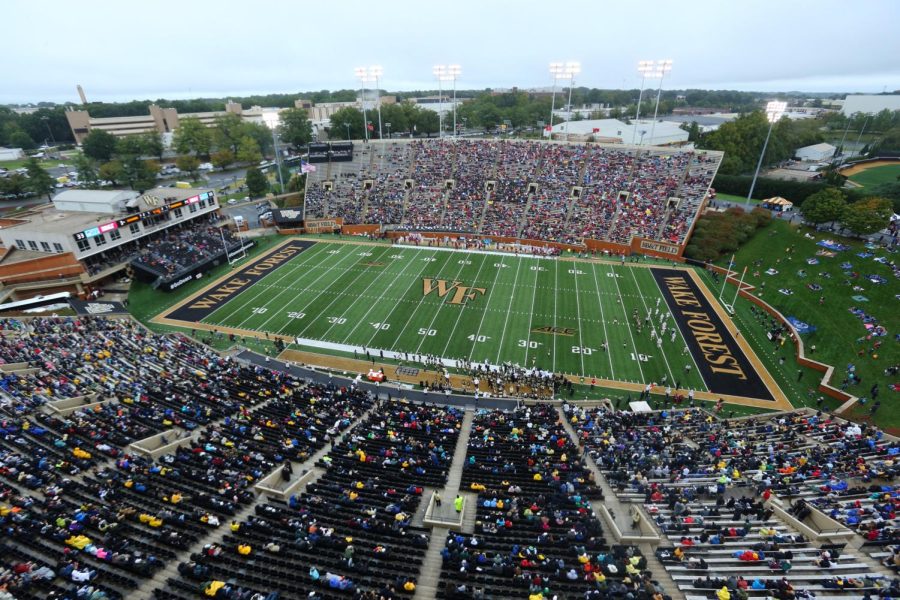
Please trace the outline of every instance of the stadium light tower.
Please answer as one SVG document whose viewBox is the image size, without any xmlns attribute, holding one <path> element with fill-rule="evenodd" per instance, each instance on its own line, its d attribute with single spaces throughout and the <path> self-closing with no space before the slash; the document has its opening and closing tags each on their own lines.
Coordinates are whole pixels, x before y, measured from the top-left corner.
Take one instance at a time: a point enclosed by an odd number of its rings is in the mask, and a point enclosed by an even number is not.
<svg viewBox="0 0 900 600">
<path fill-rule="evenodd" d="M 453 86 L 453 137 L 457 138 L 457 114 L 456 91 L 456 81 L 459 76 L 461 76 L 461 66 L 457 64 L 448 65 L 447 71 L 448 77 L 452 80 Z"/>
<path fill-rule="evenodd" d="M 773 101 L 768 103 L 765 110 L 769 123 L 769 127 L 755 173 L 747 196 L 746 205 L 749 207 L 757 179 L 766 151 L 767 147 L 774 124 L 781 118 L 785 111 L 787 106 L 786 102 Z"/>
<path fill-rule="evenodd" d="M 442 103 L 442 83 L 446 75 L 446 65 L 437 65 L 433 67 L 433 75 L 437 78 L 439 85 L 439 102 L 438 106 L 439 124 L 439 138 L 443 136 L 443 125 L 441 105 Z"/>
<path fill-rule="evenodd" d="M 568 113 L 565 131 L 565 141 L 568 141 L 568 135 L 569 123 L 571 122 L 572 106 L 572 92 L 575 81 L 575 75 L 580 74 L 581 66 L 579 62 L 567 62 L 565 68 L 568 76 L 570 80 L 568 100 Z"/>
<path fill-rule="evenodd" d="M 363 125 L 364 127 L 364 140 L 368 142 L 368 126 L 365 95 L 366 89 L 366 84 L 369 80 L 369 73 L 367 68 L 363 67 L 355 68 L 355 74 L 361 83 L 361 99 L 364 121 Z"/>
<path fill-rule="evenodd" d="M 264 112 L 262 116 L 265 124 L 269 127 L 272 132 L 276 167 L 278 171 L 278 176 L 281 188 L 281 193 L 284 194 L 285 190 L 281 166 L 281 157 L 278 149 L 277 136 L 277 130 L 280 122 L 280 118 L 278 112 Z"/>
<path fill-rule="evenodd" d="M 654 113 L 653 122 L 651 126 L 651 145 L 654 141 L 654 135 L 661 93 L 662 82 L 667 72 L 671 70 L 673 61 L 668 59 L 658 61 L 652 75 L 655 78 L 659 78 L 658 90 Z"/>
<path fill-rule="evenodd" d="M 433 67 L 433 72 L 439 83 L 439 103 L 438 107 L 439 119 L 439 137 L 443 137 L 443 113 L 442 108 L 443 100 L 442 96 L 443 82 L 447 81 L 451 81 L 453 86 L 453 118 L 454 138 L 456 135 L 456 80 L 461 74 L 461 66 L 456 64 L 451 65 L 437 65 Z"/>
<path fill-rule="evenodd" d="M 363 87 L 363 96 L 364 118 L 365 116 L 365 95 L 366 83 L 375 83 L 376 100 L 375 100 L 378 117 L 379 139 L 383 139 L 382 130 L 382 121 L 380 101 L 380 79 L 383 75 L 383 68 L 379 65 L 373 65 L 368 67 L 362 67 L 355 70 L 357 77 L 361 80 Z M 368 123 L 365 123 L 366 127 L 366 131 L 368 131 Z"/>
<path fill-rule="evenodd" d="M 635 126 L 633 127 L 632 144 L 633 145 L 635 140 L 635 136 L 637 131 L 637 125 L 639 121 L 640 112 L 640 108 L 646 77 L 655 70 L 655 65 L 654 61 L 639 61 L 638 66 L 638 71 L 641 75 L 641 85 L 637 107 L 635 121 Z"/>
<path fill-rule="evenodd" d="M 569 99 L 568 106 L 569 107 L 565 133 L 567 141 L 568 139 L 568 123 L 571 119 L 571 100 L 572 88 L 574 84 L 574 77 L 581 71 L 581 66 L 579 62 L 573 61 L 564 63 L 560 62 L 550 63 L 550 72 L 554 81 L 553 91 L 551 104 L 550 123 L 549 128 L 551 140 L 552 138 L 553 115 L 555 111 L 555 100 L 556 88 L 560 79 L 565 80 L 570 80 L 569 92 L 568 99 Z"/>
</svg>

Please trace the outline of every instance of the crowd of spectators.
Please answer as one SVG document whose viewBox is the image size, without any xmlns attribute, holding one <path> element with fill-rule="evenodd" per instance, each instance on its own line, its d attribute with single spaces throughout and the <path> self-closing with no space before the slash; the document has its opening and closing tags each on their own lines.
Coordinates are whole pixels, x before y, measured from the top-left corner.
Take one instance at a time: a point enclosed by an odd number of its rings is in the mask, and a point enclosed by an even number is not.
<svg viewBox="0 0 900 600">
<path fill-rule="evenodd" d="M 306 215 L 314 217 L 344 217 L 344 222 L 392 224 L 411 231 L 447 231 L 580 244 L 587 238 L 628 244 L 634 235 L 676 243 L 683 243 L 715 174 L 721 156 L 677 150 L 621 150 L 605 146 L 504 140 L 416 140 L 408 142 L 369 145 L 350 163 L 336 163 L 311 175 L 307 196 Z M 330 180 L 333 190 L 327 191 L 324 186 Z"/>
<path fill-rule="evenodd" d="M 135 257 L 131 262 L 133 266 L 138 267 L 165 279 L 174 277 L 224 251 L 222 242 L 229 251 L 239 246 L 240 242 L 230 229 L 208 225 L 166 230 L 159 235 L 142 243 Z"/>
<path fill-rule="evenodd" d="M 723 599 L 758 590 L 777 598 L 795 598 L 837 589 L 864 589 L 872 595 L 892 595 L 898 582 L 870 572 L 869 566 L 841 546 L 816 548 L 802 535 L 774 517 L 774 508 L 767 502 L 775 493 L 790 503 L 786 507 L 798 520 L 810 522 L 812 507 L 820 506 L 824 513 L 855 527 L 868 541 L 863 551 L 877 553 L 881 546 L 896 541 L 893 519 L 894 486 L 876 484 L 878 478 L 893 483 L 893 460 L 898 444 L 885 440 L 883 433 L 875 428 L 844 422 L 819 414 L 794 413 L 739 420 L 719 420 L 700 410 L 691 410 L 641 414 L 566 406 L 566 413 L 581 440 L 617 492 L 619 499 L 642 504 L 674 546 L 659 550 L 660 557 L 682 590 L 701 590 Z"/>
</svg>

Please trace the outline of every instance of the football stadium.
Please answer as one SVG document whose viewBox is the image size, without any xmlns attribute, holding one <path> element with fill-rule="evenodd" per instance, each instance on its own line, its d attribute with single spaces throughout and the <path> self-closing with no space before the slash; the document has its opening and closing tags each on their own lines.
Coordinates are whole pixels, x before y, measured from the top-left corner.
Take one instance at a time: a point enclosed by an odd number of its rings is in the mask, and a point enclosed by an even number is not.
<svg viewBox="0 0 900 600">
<path fill-rule="evenodd" d="M 684 260 L 684 248 L 709 200 L 721 154 L 666 148 L 552 142 L 439 139 L 343 144 L 339 160 L 327 149 L 309 177 L 300 209 L 274 209 L 274 232 L 254 237 L 220 217 L 216 194 L 167 196 L 135 220 L 196 215 L 159 239 L 137 243 L 129 305 L 96 297 L 71 301 L 75 316 L 7 317 L 3 322 L 3 560 L 18 598 L 613 598 L 800 597 L 856 597 L 892 594 L 896 439 L 876 428 L 821 411 L 824 394 L 835 408 L 852 398 L 829 384 L 829 366 L 807 359 L 795 327 L 739 281 L 737 271 Z M 785 342 L 795 347 L 795 360 L 820 380 L 814 401 L 773 361 Z M 750 312 L 780 321 L 763 336 L 740 318 Z M 126 219 L 81 232 L 86 240 L 130 225 Z M 137 211 L 156 202 L 147 195 L 126 201 Z"/>
</svg>

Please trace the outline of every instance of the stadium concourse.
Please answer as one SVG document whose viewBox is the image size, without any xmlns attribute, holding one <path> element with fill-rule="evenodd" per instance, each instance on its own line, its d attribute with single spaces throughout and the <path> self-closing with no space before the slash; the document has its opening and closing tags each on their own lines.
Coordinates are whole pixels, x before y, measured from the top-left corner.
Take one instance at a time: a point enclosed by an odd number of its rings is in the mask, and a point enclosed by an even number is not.
<svg viewBox="0 0 900 600">
<path fill-rule="evenodd" d="M 325 383 L 285 372 L 261 356 L 251 362 L 220 355 L 182 336 L 150 334 L 130 318 L 92 317 L 0 319 L 0 599 L 258 599 L 327 598 L 617 598 L 665 600 L 671 598 L 890 598 L 899 595 L 900 540 L 896 529 L 898 441 L 873 428 L 809 412 L 785 412 L 725 422 L 702 410 L 667 410 L 638 414 L 579 404 L 535 403 L 502 410 L 413 402 L 374 394 L 338 377 Z M 433 524 L 424 513 L 443 505 L 454 527 Z"/>
<path fill-rule="evenodd" d="M 305 219 L 342 218 L 345 225 L 365 223 L 412 231 L 447 231 L 546 241 L 577 245 L 592 240 L 628 246 L 634 237 L 678 245 L 684 245 L 721 161 L 721 152 L 697 152 L 674 149 L 531 141 L 439 140 L 414 140 L 364 144 L 351 162 L 327 163 L 309 175 L 305 200 Z"/>
</svg>

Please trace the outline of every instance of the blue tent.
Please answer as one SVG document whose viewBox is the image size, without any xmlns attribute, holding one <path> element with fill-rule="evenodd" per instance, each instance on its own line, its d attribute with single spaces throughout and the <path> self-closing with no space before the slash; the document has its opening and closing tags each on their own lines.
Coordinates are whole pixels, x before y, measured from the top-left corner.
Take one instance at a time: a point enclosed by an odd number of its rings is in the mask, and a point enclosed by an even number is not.
<svg viewBox="0 0 900 600">
<path fill-rule="evenodd" d="M 787 319 L 794 327 L 797 330 L 798 334 L 806 334 L 814 332 L 817 328 L 814 326 L 804 322 L 793 316 L 788 316 Z"/>
</svg>

